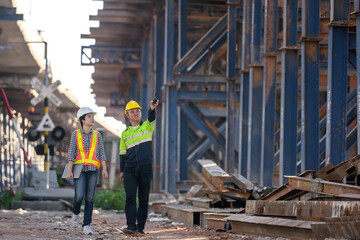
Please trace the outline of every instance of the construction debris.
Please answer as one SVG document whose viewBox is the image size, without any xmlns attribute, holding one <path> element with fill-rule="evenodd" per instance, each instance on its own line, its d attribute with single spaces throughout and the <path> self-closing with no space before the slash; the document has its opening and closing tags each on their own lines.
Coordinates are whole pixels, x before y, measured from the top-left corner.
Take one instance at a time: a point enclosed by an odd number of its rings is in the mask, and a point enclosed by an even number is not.
<svg viewBox="0 0 360 240">
<path fill-rule="evenodd" d="M 194 185 L 188 192 L 185 203 L 195 206 L 206 208 L 217 207 L 221 208 L 232 207 L 244 208 L 247 199 L 259 199 L 263 196 L 267 189 L 258 187 L 242 176 L 238 174 L 228 174 L 215 163 L 211 160 L 198 160 L 198 162 L 201 167 L 200 173 L 197 173 L 197 177 L 203 182 L 203 185 Z"/>
<path fill-rule="evenodd" d="M 308 170 L 296 176 L 286 176 L 289 182 L 270 192 L 269 189 L 258 187 L 240 174 L 228 174 L 211 160 L 198 160 L 201 170 L 197 177 L 204 183 L 195 185 L 189 190 L 185 201 L 186 205 L 169 205 L 163 208 L 163 215 L 178 221 L 182 221 L 188 226 L 198 225 L 234 233 L 249 234 L 271 237 L 285 237 L 291 239 L 323 239 L 327 238 L 342 239 L 357 239 L 360 235 L 359 231 L 360 227 L 360 155 L 335 166 L 330 164 L 317 171 Z M 246 205 L 245 212 L 242 207 Z M 225 228 L 226 224 L 230 225 Z"/>
</svg>

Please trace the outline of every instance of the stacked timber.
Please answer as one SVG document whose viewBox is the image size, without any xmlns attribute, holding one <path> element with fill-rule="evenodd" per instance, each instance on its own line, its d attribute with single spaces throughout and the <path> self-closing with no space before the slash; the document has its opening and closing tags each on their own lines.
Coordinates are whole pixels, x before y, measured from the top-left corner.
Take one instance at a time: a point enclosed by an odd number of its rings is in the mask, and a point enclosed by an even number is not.
<svg viewBox="0 0 360 240">
<path fill-rule="evenodd" d="M 232 227 L 232 232 L 237 233 L 243 233 L 277 237 L 284 237 L 292 239 L 324 239 L 328 238 L 341 239 L 359 239 L 360 233 L 360 156 L 356 156 L 338 165 L 334 166 L 330 164 L 318 171 L 307 171 L 297 176 L 286 176 L 290 181 L 259 200 L 247 200 L 245 214 L 234 214 L 222 219 L 223 222 L 229 221 Z"/>
<path fill-rule="evenodd" d="M 198 160 L 200 167 L 200 173 L 196 174 L 203 184 L 194 185 L 188 192 L 185 202 L 190 205 L 206 208 L 219 207 L 219 208 L 230 207 L 245 207 L 246 200 L 251 199 L 260 199 L 266 189 L 257 187 L 251 182 L 239 174 L 229 174 L 211 160 Z"/>
</svg>

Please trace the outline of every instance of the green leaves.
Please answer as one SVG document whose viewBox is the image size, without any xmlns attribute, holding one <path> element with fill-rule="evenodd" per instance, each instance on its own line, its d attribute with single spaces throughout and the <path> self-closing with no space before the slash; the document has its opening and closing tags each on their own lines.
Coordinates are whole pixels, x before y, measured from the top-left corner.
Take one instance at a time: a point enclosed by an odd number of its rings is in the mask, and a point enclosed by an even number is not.
<svg viewBox="0 0 360 240">
<path fill-rule="evenodd" d="M 125 208 L 125 193 L 124 191 L 106 190 L 100 190 L 95 193 L 94 200 L 94 206 L 105 210 L 124 210 Z"/>
</svg>

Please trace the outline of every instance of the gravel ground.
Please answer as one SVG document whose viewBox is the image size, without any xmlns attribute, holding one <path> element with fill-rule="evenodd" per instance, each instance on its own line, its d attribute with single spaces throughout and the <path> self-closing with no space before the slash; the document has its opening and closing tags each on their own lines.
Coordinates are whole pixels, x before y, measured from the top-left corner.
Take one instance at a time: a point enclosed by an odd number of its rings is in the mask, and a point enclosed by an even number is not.
<svg viewBox="0 0 360 240">
<path fill-rule="evenodd" d="M 274 238 L 264 238 L 220 232 L 216 232 L 215 230 L 198 227 L 186 227 L 180 222 L 175 222 L 158 214 L 150 213 L 145 230 L 145 235 L 136 234 L 134 235 L 126 235 L 120 230 L 126 226 L 126 220 L 124 212 L 98 210 L 94 210 L 92 226 L 95 235 L 84 235 L 80 226 L 76 228 L 71 226 L 71 221 L 72 213 L 68 211 L 40 211 L 16 209 L 18 210 L 0 210 L 0 239 L 6 240 L 49 239 L 87 239 L 91 240 L 110 239 L 156 239 L 173 240 L 177 239 L 200 240 L 220 240 L 241 239 L 245 240 L 260 239 L 265 239 L 269 240 Z"/>
</svg>

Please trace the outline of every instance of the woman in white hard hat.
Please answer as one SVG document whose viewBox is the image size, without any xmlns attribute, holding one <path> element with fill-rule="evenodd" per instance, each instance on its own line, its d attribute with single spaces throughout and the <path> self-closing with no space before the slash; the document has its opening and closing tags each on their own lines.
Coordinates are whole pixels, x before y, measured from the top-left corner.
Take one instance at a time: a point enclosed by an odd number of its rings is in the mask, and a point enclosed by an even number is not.
<svg viewBox="0 0 360 240">
<path fill-rule="evenodd" d="M 86 234 L 93 234 L 91 227 L 94 197 L 100 165 L 102 165 L 102 175 L 104 179 L 108 178 L 103 140 L 100 132 L 93 130 L 92 128 L 95 122 L 94 117 L 96 113 L 88 107 L 83 107 L 78 110 L 77 115 L 81 125 L 81 129 L 74 131 L 71 137 L 68 153 L 68 170 L 67 179 L 69 180 L 74 179 L 74 185 L 75 193 L 73 207 L 73 211 L 72 226 L 77 227 L 81 221 L 79 214 L 82 201 L 85 196 L 85 204 L 83 224 L 83 232 Z M 81 171 L 78 171 L 80 176 L 76 176 L 75 169 L 73 173 L 73 165 L 77 167 L 82 167 Z"/>
</svg>

